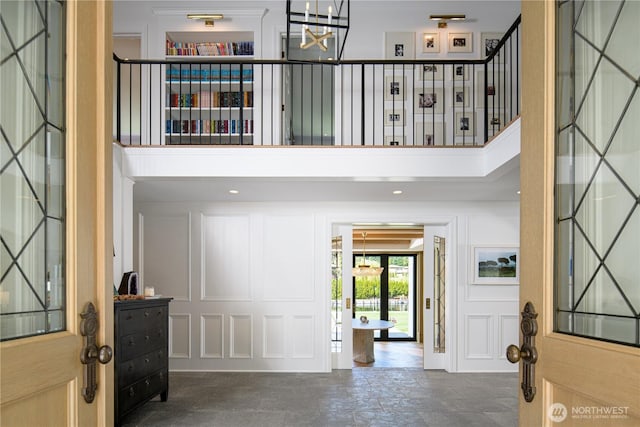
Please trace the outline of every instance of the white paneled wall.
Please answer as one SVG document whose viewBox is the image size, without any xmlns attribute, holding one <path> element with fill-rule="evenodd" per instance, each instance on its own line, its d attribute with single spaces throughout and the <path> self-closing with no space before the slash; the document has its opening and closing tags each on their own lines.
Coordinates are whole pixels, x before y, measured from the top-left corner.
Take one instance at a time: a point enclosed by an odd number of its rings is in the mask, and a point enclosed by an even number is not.
<svg viewBox="0 0 640 427">
<path fill-rule="evenodd" d="M 370 204 L 358 203 L 239 203 L 167 202 L 163 203 L 141 203 L 134 206 L 137 220 L 134 229 L 137 270 L 141 272 L 141 283 L 155 287 L 156 292 L 174 298 L 170 305 L 170 366 L 171 370 L 323 372 L 330 369 L 330 260 L 332 224 L 380 221 L 449 225 L 449 291 L 447 343 L 451 371 L 514 371 L 516 367 L 508 363 L 504 356 L 505 346 L 518 340 L 518 285 L 479 285 L 472 283 L 471 263 L 473 246 L 518 246 L 519 224 L 518 204 L 511 202 L 479 203 Z"/>
<path fill-rule="evenodd" d="M 475 284 L 473 278 L 474 247 L 517 247 L 519 240 L 519 216 L 507 216 L 485 215 L 481 213 L 462 218 L 461 228 L 465 228 L 465 243 L 462 247 L 458 269 L 460 279 L 458 283 L 458 313 L 459 333 L 457 339 L 459 348 L 456 371 L 516 371 L 518 366 L 507 363 L 505 355 L 508 344 L 518 343 L 519 323 L 518 307 L 519 293 L 519 285 Z"/>
<path fill-rule="evenodd" d="M 240 212 L 217 212 L 214 207 L 202 208 L 196 204 L 181 207 L 174 204 L 155 204 L 138 210 L 136 227 L 137 265 L 143 285 L 154 286 L 157 293 L 174 298 L 170 306 L 170 362 L 172 370 L 262 370 L 285 371 L 323 371 L 329 359 L 328 345 L 317 341 L 323 334 L 322 295 L 329 292 L 317 286 L 318 260 L 316 242 L 317 229 L 315 215 L 308 210 L 297 214 L 262 212 L 251 209 Z M 329 274 L 329 265 L 327 261 L 325 274 Z"/>
</svg>

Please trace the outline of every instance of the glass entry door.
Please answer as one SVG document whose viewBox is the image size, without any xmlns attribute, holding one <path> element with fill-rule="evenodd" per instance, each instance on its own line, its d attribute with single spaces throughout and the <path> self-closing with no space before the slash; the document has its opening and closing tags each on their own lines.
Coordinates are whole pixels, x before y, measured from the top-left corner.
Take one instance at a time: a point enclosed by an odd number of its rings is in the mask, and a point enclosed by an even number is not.
<svg viewBox="0 0 640 427">
<path fill-rule="evenodd" d="M 366 256 L 366 264 L 384 267 L 383 273 L 378 277 L 354 277 L 353 285 L 354 303 L 353 318 L 358 318 L 363 315 L 370 319 L 388 320 L 394 323 L 394 327 L 388 330 L 375 330 L 374 335 L 375 339 L 385 341 L 416 341 L 416 254 L 372 254 Z M 354 266 L 356 262 L 356 256 L 354 256 Z M 360 261 L 362 256 L 357 256 Z"/>
</svg>

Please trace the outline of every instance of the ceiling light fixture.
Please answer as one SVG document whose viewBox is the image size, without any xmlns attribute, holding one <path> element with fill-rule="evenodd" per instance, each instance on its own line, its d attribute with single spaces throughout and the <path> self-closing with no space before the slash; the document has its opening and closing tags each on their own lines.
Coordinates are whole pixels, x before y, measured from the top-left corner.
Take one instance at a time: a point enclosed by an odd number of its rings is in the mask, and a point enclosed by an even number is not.
<svg viewBox="0 0 640 427">
<path fill-rule="evenodd" d="M 234 189 L 228 191 L 230 192 L 228 193 L 233 194 L 239 194 L 239 191 Z"/>
<path fill-rule="evenodd" d="M 394 190 L 393 193 L 395 195 L 399 195 L 403 193 L 403 191 L 401 190 Z"/>
<path fill-rule="evenodd" d="M 305 1 L 305 11 L 293 11 L 292 6 L 292 0 L 287 0 L 287 59 L 292 59 L 293 51 L 300 49 L 305 50 L 315 45 L 324 52 L 332 53 L 335 45 L 338 60 L 341 58 L 344 47 L 344 42 L 348 33 L 349 25 L 350 0 L 323 1 L 324 5 L 328 3 L 326 14 L 321 13 L 319 0 L 315 0 L 315 14 L 310 9 L 310 1 Z M 292 34 L 297 33 L 298 28 L 301 35 L 301 42 L 297 42 L 294 49 Z M 330 47 L 328 39 L 335 39 L 335 44 Z M 297 5 L 302 2 L 296 2 Z"/>
<path fill-rule="evenodd" d="M 214 20 L 220 20 L 224 18 L 224 14 L 204 13 L 195 13 L 191 14 L 187 14 L 187 19 L 200 20 L 204 20 L 205 26 L 210 27 L 214 27 Z"/>
<path fill-rule="evenodd" d="M 435 15 L 430 15 L 429 19 L 431 20 L 438 21 L 438 28 L 447 28 L 447 21 L 452 20 L 461 21 L 466 20 L 466 14 L 433 14 Z"/>
<path fill-rule="evenodd" d="M 352 269 L 352 275 L 356 277 L 365 277 L 380 276 L 385 268 L 381 267 L 374 267 L 366 263 L 366 232 L 362 232 L 363 240 L 363 245 L 362 264 L 358 265 Z"/>
</svg>

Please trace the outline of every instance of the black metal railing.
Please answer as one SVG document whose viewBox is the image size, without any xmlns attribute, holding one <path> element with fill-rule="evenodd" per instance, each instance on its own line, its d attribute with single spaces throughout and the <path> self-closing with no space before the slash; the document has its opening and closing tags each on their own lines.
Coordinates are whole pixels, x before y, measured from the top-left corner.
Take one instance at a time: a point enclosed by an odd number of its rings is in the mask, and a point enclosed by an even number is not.
<svg viewBox="0 0 640 427">
<path fill-rule="evenodd" d="M 311 62 L 294 62 L 283 60 L 265 60 L 191 57 L 187 60 L 133 60 L 114 57 L 116 80 L 114 137 L 124 145 L 239 145 L 424 146 L 482 146 L 520 114 L 520 16 L 495 46 L 487 44 L 487 58 L 474 60 L 354 60 Z"/>
</svg>

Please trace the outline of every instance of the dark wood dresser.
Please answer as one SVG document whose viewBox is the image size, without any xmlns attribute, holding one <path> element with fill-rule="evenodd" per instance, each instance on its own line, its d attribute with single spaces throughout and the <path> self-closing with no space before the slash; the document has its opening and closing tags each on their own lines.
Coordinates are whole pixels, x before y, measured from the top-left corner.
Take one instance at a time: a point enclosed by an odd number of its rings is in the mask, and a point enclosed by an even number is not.
<svg viewBox="0 0 640 427">
<path fill-rule="evenodd" d="M 170 297 L 153 299 L 118 301 L 114 302 L 115 343 L 114 358 L 115 362 L 114 389 L 115 424 L 120 425 L 123 418 L 129 413 L 154 397 L 160 395 L 162 401 L 166 401 L 168 396 L 168 318 Z"/>
</svg>

